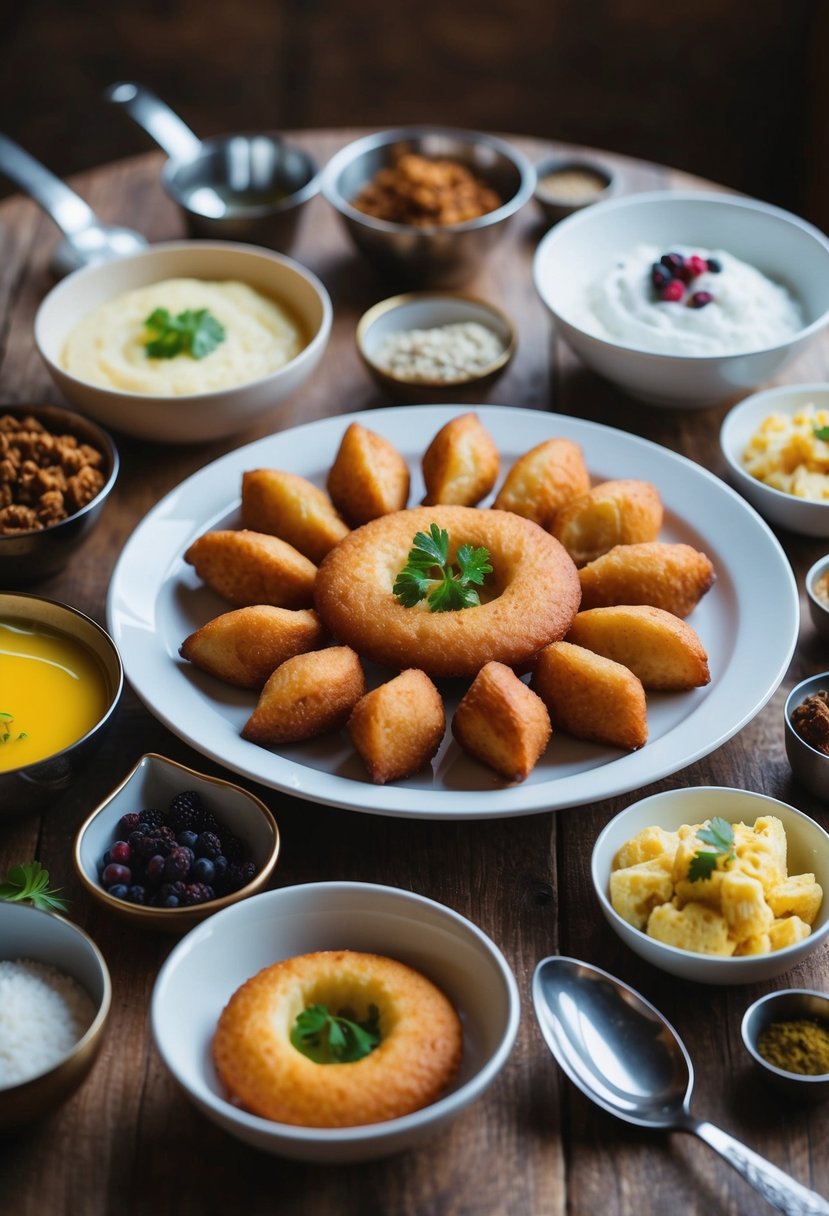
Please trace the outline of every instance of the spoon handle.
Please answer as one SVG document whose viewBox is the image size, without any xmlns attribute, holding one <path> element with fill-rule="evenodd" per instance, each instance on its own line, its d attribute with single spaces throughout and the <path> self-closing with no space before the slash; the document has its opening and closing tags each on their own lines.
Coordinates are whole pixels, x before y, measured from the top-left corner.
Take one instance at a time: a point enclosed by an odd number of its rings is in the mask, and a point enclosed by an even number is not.
<svg viewBox="0 0 829 1216">
<path fill-rule="evenodd" d="M 30 154 L 4 134 L 0 134 L 0 175 L 6 177 L 31 196 L 52 219 L 65 235 L 71 236 L 97 224 L 97 218 L 87 203 L 56 176 Z"/>
<path fill-rule="evenodd" d="M 137 124 L 142 127 L 167 154 L 169 158 L 176 160 L 189 160 L 195 158 L 201 150 L 201 141 L 176 113 L 150 89 L 134 82 L 122 81 L 109 86 L 105 91 L 104 98 L 111 103 L 122 107 Z"/>
<path fill-rule="evenodd" d="M 821 1196 L 798 1183 L 784 1172 L 721 1129 L 708 1122 L 690 1119 L 685 1126 L 716 1151 L 731 1165 L 776 1209 L 790 1216 L 829 1216 L 829 1204 Z"/>
</svg>

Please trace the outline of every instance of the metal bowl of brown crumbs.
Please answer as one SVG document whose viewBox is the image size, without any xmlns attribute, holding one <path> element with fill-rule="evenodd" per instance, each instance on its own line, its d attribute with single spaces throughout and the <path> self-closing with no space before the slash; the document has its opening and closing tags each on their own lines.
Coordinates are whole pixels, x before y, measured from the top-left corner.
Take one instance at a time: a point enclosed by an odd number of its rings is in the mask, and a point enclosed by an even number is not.
<svg viewBox="0 0 829 1216">
<path fill-rule="evenodd" d="M 0 404 L 0 585 L 7 587 L 27 584 L 54 574 L 63 568 L 94 526 L 118 475 L 119 457 L 114 442 L 104 429 L 73 411 L 53 404 Z"/>
<path fill-rule="evenodd" d="M 784 709 L 784 724 L 786 753 L 796 780 L 815 796 L 824 801 L 829 801 L 829 670 L 810 677 L 797 684 L 788 695 Z"/>
<path fill-rule="evenodd" d="M 796 1100 L 814 1101 L 829 1098 L 829 995 L 818 991 L 806 989 L 784 989 L 766 995 L 753 1003 L 743 1017 L 741 1032 L 745 1047 L 763 1078 L 779 1093 Z"/>
</svg>

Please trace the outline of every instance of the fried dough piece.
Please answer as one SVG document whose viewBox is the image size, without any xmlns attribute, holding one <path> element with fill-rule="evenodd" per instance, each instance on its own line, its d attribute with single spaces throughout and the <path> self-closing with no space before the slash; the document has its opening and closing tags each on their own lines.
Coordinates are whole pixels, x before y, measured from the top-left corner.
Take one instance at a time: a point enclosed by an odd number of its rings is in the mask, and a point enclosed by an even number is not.
<svg viewBox="0 0 829 1216">
<path fill-rule="evenodd" d="M 354 421 L 345 431 L 336 457 L 327 477 L 327 489 L 335 505 L 354 528 L 383 515 L 404 509 L 407 504 L 410 486 L 410 473 L 405 459 L 387 439 Z"/>
<path fill-rule="evenodd" d="M 703 686 L 711 682 L 707 654 L 695 630 L 683 620 L 661 609 L 646 605 L 622 605 L 590 609 L 577 613 L 566 640 L 624 665 L 640 679 L 645 689 L 664 690 L 683 690 Z"/>
<path fill-rule="evenodd" d="M 280 537 L 317 565 L 325 556 L 350 530 L 338 513 L 328 495 L 303 477 L 283 470 L 255 469 L 244 473 L 242 479 L 241 510 L 242 525 L 246 528 Z"/>
<path fill-rule="evenodd" d="M 350 647 L 340 646 L 303 653 L 287 660 L 274 671 L 267 681 L 252 714 L 242 730 L 242 737 L 257 744 L 270 745 L 303 741 L 340 728 L 345 724 L 354 706 L 365 691 L 365 679 L 358 655 Z"/>
<path fill-rule="evenodd" d="M 422 469 L 427 493 L 423 501 L 424 505 L 448 504 L 475 506 L 494 488 L 500 466 L 500 458 L 496 444 L 475 413 L 469 412 L 452 419 L 437 432 L 422 457 Z"/>
<path fill-rule="evenodd" d="M 625 604 L 646 604 L 666 610 L 681 618 L 686 617 L 715 582 L 714 566 L 705 554 L 686 544 L 655 541 L 628 545 L 619 545 L 578 571 L 582 590 L 582 609 Z"/>
<path fill-rule="evenodd" d="M 580 446 L 565 438 L 553 438 L 536 446 L 519 458 L 508 473 L 494 503 L 495 508 L 511 511 L 548 528 L 557 510 L 570 500 L 586 493 L 590 488 L 590 481 Z"/>
<path fill-rule="evenodd" d="M 437 751 L 444 735 L 446 723 L 443 701 L 436 687 L 422 670 L 410 668 L 364 695 L 356 704 L 348 721 L 348 732 L 374 783 L 381 784 L 413 774 L 429 762 Z"/>
<path fill-rule="evenodd" d="M 530 687 L 540 696 L 547 708 L 554 728 L 560 728 L 577 738 L 630 750 L 641 748 L 647 740 L 647 726 L 645 693 L 641 682 L 626 666 L 567 641 L 551 643 L 539 653 Z"/>
<path fill-rule="evenodd" d="M 261 689 L 276 667 L 291 657 L 319 647 L 325 638 L 325 629 L 314 610 L 291 610 L 269 605 L 255 605 L 232 610 L 211 620 L 186 638 L 178 651 L 183 658 L 218 678 L 237 687 Z"/>
<path fill-rule="evenodd" d="M 633 479 L 619 479 L 600 483 L 586 493 L 566 503 L 556 512 L 549 530 L 565 547 L 576 565 L 581 566 L 601 556 L 616 545 L 655 541 L 663 522 L 662 502 L 656 487 L 649 482 Z"/>
<path fill-rule="evenodd" d="M 239 607 L 260 604 L 267 604 L 287 608 L 306 608 L 312 605 L 317 567 L 292 546 L 280 538 L 249 530 L 217 530 L 205 534 L 192 543 L 184 554 L 184 560 L 193 565 L 201 579 L 228 602 Z"/>
<path fill-rule="evenodd" d="M 552 732 L 549 715 L 541 699 L 505 665 L 496 661 L 491 661 L 484 665 L 457 707 L 452 724 L 452 734 L 463 749 L 508 779 L 516 782 L 525 780 L 546 748 Z"/>
</svg>

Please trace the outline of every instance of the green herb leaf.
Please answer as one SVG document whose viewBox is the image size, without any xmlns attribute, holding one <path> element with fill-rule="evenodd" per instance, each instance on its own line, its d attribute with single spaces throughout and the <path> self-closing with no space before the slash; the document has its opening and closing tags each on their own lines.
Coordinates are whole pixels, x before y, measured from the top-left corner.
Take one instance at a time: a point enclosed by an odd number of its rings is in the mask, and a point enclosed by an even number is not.
<svg viewBox="0 0 829 1216">
<path fill-rule="evenodd" d="M 478 605 L 480 601 L 478 593 L 471 584 L 483 585 L 486 574 L 491 573 L 488 550 L 484 547 L 474 548 L 467 544 L 460 545 L 456 555 L 457 569 L 448 561 L 449 538 L 447 531 L 431 523 L 429 533 L 417 532 L 405 566 L 396 577 L 392 592 L 403 607 L 412 607 L 425 598 L 431 611 L 450 611 Z"/>
<path fill-rule="evenodd" d="M 734 844 L 734 834 L 732 826 L 722 817 L 716 816 L 696 833 L 698 839 L 712 848 L 697 851 L 691 861 L 688 873 L 689 881 L 693 882 L 710 878 L 717 867 L 720 858 L 724 859 L 725 863 L 735 859 Z"/>
<path fill-rule="evenodd" d="M 144 346 L 149 357 L 162 359 L 175 357 L 183 352 L 196 359 L 201 359 L 214 350 L 226 337 L 224 326 L 206 309 L 186 310 L 173 317 L 167 309 L 160 308 L 153 311 L 144 323 L 148 333 Z"/>
<path fill-rule="evenodd" d="M 32 862 L 13 865 L 7 873 L 5 881 L 0 884 L 0 898 L 12 902 L 27 902 L 38 908 L 49 910 L 66 911 L 68 906 L 66 900 L 59 896 L 59 888 L 49 889 L 49 873 L 37 860 Z"/>
<path fill-rule="evenodd" d="M 829 441 L 829 427 L 823 426 L 825 427 L 813 427 L 813 433 L 814 437 L 820 440 Z"/>
<path fill-rule="evenodd" d="M 316 1063 L 329 1064 L 354 1062 L 365 1057 L 378 1046 L 380 1041 L 379 1022 L 379 1010 L 373 1004 L 369 1008 L 369 1016 L 364 1022 L 357 1022 L 346 1015 L 348 1011 L 342 1011 L 337 1015 L 330 1014 L 325 1004 L 317 1004 L 302 1011 L 297 1017 L 289 1039 L 294 1047 Z"/>
</svg>

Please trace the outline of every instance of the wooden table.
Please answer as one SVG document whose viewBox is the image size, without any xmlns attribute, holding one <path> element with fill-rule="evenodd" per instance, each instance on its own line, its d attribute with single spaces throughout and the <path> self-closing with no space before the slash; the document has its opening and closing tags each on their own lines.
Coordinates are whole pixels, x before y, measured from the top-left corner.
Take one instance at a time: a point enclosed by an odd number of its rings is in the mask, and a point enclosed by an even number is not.
<svg viewBox="0 0 829 1216">
<path fill-rule="evenodd" d="M 543 1045 L 527 994 L 536 961 L 555 951 L 590 960 L 630 983 L 658 1006 L 684 1036 L 697 1069 L 695 1111 L 734 1133 L 807 1185 L 829 1196 L 829 1127 L 823 1110 L 782 1109 L 754 1077 L 740 1043 L 739 1022 L 749 1002 L 776 986 L 828 987 L 826 950 L 775 983 L 722 989 L 685 984 L 648 967 L 619 943 L 602 920 L 589 883 L 589 852 L 600 828 L 636 795 L 562 812 L 472 823 L 393 819 L 322 807 L 256 788 L 278 818 L 284 840 L 276 885 L 337 878 L 383 882 L 420 892 L 470 917 L 502 947 L 518 978 L 524 1008 L 519 1038 L 509 1063 L 483 1099 L 467 1110 L 443 1139 L 398 1158 L 352 1167 L 307 1167 L 268 1156 L 229 1138 L 195 1111 L 169 1077 L 149 1039 L 146 1012 L 154 979 L 173 942 L 130 930 L 94 909 L 72 874 L 71 845 L 77 826 L 145 751 L 156 750 L 208 772 L 223 772 L 168 733 L 127 689 L 114 727 L 89 771 L 45 815 L 0 822 L 0 875 L 14 862 L 38 856 L 71 900 L 70 916 L 95 936 L 111 968 L 114 992 L 112 1016 L 102 1055 L 81 1090 L 55 1116 L 0 1143 L 0 1211 L 93 1216 L 139 1213 L 353 1216 L 551 1216 L 681 1211 L 685 1216 L 764 1212 L 764 1203 L 708 1149 L 685 1136 L 648 1134 L 620 1124 L 594 1107 L 565 1079 Z M 530 262 L 540 232 L 531 206 L 469 289 L 502 305 L 517 322 L 521 340 L 517 357 L 489 400 L 584 417 L 645 436 L 724 474 L 716 437 L 725 407 L 698 412 L 661 411 L 635 404 L 590 373 L 559 343 L 551 350 L 549 320 L 531 285 Z M 336 322 L 322 368 L 279 414 L 278 428 L 380 403 L 352 347 L 354 323 L 364 308 L 390 291 L 355 254 L 325 201 L 313 200 L 294 255 L 321 276 L 333 296 Z M 121 477 L 98 528 L 66 571 L 32 590 L 68 602 L 103 623 L 107 580 L 132 528 L 169 488 L 225 451 L 275 429 L 273 421 L 223 444 L 166 447 L 120 438 Z M 34 349 L 31 322 L 50 283 L 47 264 L 57 233 L 30 201 L 15 197 L 0 205 L 0 387 L 5 401 L 58 400 Z M 829 655 L 805 623 L 793 666 L 778 693 L 748 727 L 714 754 L 642 792 L 683 785 L 720 784 L 758 790 L 791 802 L 829 827 L 826 811 L 793 783 L 784 753 L 781 715 L 784 693 L 798 678 L 829 666 Z M 180 236 L 180 219 L 159 185 L 160 156 L 154 154 L 105 167 L 73 182 L 103 218 L 135 226 L 153 241 Z M 659 167 L 606 156 L 619 169 L 625 191 L 700 183 Z M 787 373 L 789 381 L 829 380 L 829 336 L 812 346 Z M 799 578 L 826 545 L 782 533 L 781 539 Z M 354 133 L 298 133 L 296 137 L 323 162 Z M 515 140 L 534 158 L 552 145 Z"/>
</svg>

